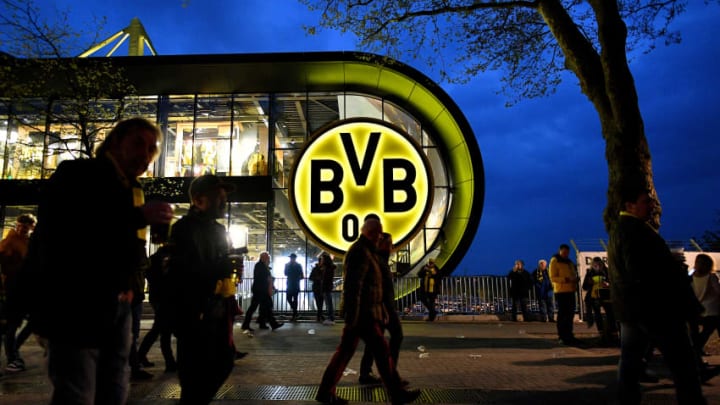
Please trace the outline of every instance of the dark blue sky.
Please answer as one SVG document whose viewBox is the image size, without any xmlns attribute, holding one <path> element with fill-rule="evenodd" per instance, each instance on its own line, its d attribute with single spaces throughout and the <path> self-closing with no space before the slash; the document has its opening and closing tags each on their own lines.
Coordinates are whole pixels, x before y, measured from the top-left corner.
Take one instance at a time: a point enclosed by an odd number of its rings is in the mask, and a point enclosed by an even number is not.
<svg viewBox="0 0 720 405">
<path fill-rule="evenodd" d="M 568 73 L 556 94 L 543 99 L 528 100 L 506 109 L 504 97 L 495 95 L 501 83 L 496 73 L 488 72 L 464 85 L 441 84 L 460 107 L 472 125 L 484 160 L 486 195 L 481 222 L 472 247 L 454 274 L 506 274 L 516 259 L 523 259 L 531 270 L 539 258 L 549 258 L 561 243 L 577 242 L 582 247 L 607 238 L 602 219 L 607 187 L 607 168 L 597 114 L 585 96 L 581 94 L 575 77 Z M 707 229 L 720 229 L 720 123 L 720 75 L 717 64 L 720 56 L 720 7 L 692 0 L 687 10 L 672 26 L 682 31 L 683 43 L 669 47 L 661 46 L 649 55 L 640 55 L 631 63 L 652 155 L 656 185 L 664 210 L 661 233 L 667 240 L 686 240 L 700 237 Z M 320 16 L 310 13 L 295 0 L 166 0 L 155 2 L 127 0 L 122 3 L 80 0 L 38 0 L 49 11 L 56 6 L 68 10 L 77 26 L 90 25 L 92 15 L 108 17 L 107 34 L 119 31 L 134 17 L 140 18 L 160 55 L 356 50 L 354 38 L 326 31 L 311 37 L 305 35 L 302 26 L 316 24 Z M 438 76 L 414 59 L 400 59 L 436 80 Z"/>
</svg>

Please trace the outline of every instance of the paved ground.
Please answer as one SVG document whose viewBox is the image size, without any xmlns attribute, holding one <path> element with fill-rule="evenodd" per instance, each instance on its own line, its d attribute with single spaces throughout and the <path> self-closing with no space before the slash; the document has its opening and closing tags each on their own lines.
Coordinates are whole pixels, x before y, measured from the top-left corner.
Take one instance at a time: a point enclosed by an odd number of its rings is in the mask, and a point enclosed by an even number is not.
<svg viewBox="0 0 720 405">
<path fill-rule="evenodd" d="M 405 335 L 399 365 L 400 374 L 423 393 L 416 403 L 439 404 L 612 404 L 618 349 L 596 347 L 585 349 L 560 346 L 557 341 L 554 324 L 546 323 L 501 322 L 496 320 L 461 320 L 433 322 L 403 321 Z M 313 400 L 321 375 L 339 339 L 342 325 L 326 326 L 312 322 L 291 323 L 274 332 L 257 330 L 253 339 L 241 334 L 238 325 L 235 339 L 239 350 L 251 352 L 246 358 L 236 362 L 235 369 L 213 404 L 315 404 Z M 0 404 L 47 404 L 51 387 L 46 379 L 41 347 L 31 340 L 22 349 L 28 368 L 25 372 L 0 376 Z M 147 369 L 156 376 L 150 381 L 132 383 L 130 404 L 172 404 L 177 402 L 179 389 L 175 375 L 163 373 L 164 365 L 157 344 L 149 356 L 157 366 Z M 384 390 L 378 387 L 361 387 L 356 383 L 360 355 L 355 355 L 338 387 L 338 394 L 360 404 L 383 403 L 386 398 Z M 673 386 L 662 365 L 659 361 L 651 370 L 662 378 L 658 384 L 645 384 L 644 404 L 675 404 Z M 712 379 L 703 387 L 709 403 L 720 403 L 720 376 Z M 591 345 L 598 337 L 582 324 L 575 324 L 576 334 Z M 711 364 L 720 364 L 720 355 L 706 358 Z M 150 327 L 149 322 L 143 321 L 143 333 Z"/>
</svg>

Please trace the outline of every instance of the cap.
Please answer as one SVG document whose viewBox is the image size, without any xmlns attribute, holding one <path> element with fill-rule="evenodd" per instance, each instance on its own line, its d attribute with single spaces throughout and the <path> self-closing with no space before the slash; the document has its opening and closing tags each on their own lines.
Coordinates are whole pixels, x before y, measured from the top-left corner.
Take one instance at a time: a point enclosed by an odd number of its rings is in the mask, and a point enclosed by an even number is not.
<svg viewBox="0 0 720 405">
<path fill-rule="evenodd" d="M 297 255 L 294 253 L 292 253 L 288 256 L 291 258 L 297 258 Z"/>
<path fill-rule="evenodd" d="M 189 189 L 190 199 L 198 196 L 203 195 L 216 190 L 223 189 L 229 192 L 236 190 L 233 184 L 223 182 L 218 176 L 208 174 L 197 177 L 191 182 Z"/>
</svg>

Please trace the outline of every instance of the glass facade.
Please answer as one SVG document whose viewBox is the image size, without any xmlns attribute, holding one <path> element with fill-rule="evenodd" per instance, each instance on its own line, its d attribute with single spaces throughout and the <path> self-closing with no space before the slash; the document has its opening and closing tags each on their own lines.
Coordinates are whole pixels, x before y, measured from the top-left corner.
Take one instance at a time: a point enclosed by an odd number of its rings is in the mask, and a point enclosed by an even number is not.
<svg viewBox="0 0 720 405">
<path fill-rule="evenodd" d="M 452 202 L 451 184 L 443 157 L 437 146 L 440 142 L 416 119 L 398 105 L 378 97 L 356 92 L 306 92 L 300 93 L 232 94 L 179 94 L 133 97 L 122 100 L 100 100 L 92 106 L 98 113 L 77 118 L 73 104 L 59 101 L 47 106 L 40 99 L 0 104 L 0 164 L 3 179 L 47 179 L 62 160 L 87 157 L 118 119 L 133 116 L 142 116 L 158 123 L 164 135 L 159 157 L 144 176 L 151 177 L 192 177 L 208 173 L 223 176 L 271 176 L 274 198 L 262 203 L 230 202 L 225 224 L 235 247 L 247 246 L 251 259 L 266 250 L 279 262 L 272 267 L 275 275 L 280 277 L 289 253 L 295 253 L 304 269 L 310 269 L 320 251 L 305 234 L 292 215 L 288 198 L 288 188 L 295 159 L 313 132 L 341 119 L 360 117 L 380 119 L 403 129 L 421 146 L 432 167 L 434 184 L 432 208 L 423 229 L 391 259 L 404 269 L 413 266 L 424 257 L 442 235 L 441 230 Z M 3 234 L 14 225 L 15 212 L 32 210 L 33 207 L 2 206 Z M 178 217 L 186 212 L 188 204 L 180 203 L 176 211 Z"/>
</svg>

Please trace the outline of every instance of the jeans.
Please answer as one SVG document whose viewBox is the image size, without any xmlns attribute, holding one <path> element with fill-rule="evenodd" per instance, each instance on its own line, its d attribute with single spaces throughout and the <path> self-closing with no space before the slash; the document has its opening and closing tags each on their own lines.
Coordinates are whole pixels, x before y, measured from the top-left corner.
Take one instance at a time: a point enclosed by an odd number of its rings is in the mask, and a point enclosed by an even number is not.
<svg viewBox="0 0 720 405">
<path fill-rule="evenodd" d="M 552 321 L 555 319 L 555 315 L 554 311 L 555 311 L 553 294 L 551 293 L 544 297 L 538 298 L 539 307 L 543 321 Z"/>
<path fill-rule="evenodd" d="M 84 404 L 89 405 L 95 404 L 124 405 L 128 400 L 130 371 L 128 361 L 132 339 L 131 332 L 132 315 L 129 303 L 118 303 L 111 337 L 98 348 L 90 348 L 78 347 L 65 341 L 49 340 L 48 374 L 53 386 L 51 404 L 56 405 Z"/>
<path fill-rule="evenodd" d="M 324 299 L 327 311 L 327 317 L 330 321 L 334 321 L 335 319 L 334 313 L 333 298 L 333 293 L 331 292 L 328 292 L 324 293 Z"/>
<path fill-rule="evenodd" d="M 528 322 L 530 319 L 530 314 L 528 308 L 528 302 L 529 300 L 527 296 L 521 297 L 512 297 L 512 310 L 511 315 L 512 321 L 517 321 L 518 310 L 520 310 L 523 316 L 523 321 Z"/>
<path fill-rule="evenodd" d="M 292 311 L 292 316 L 296 318 L 298 315 L 298 300 L 299 290 L 292 290 L 288 289 L 286 294 L 287 296 L 286 298 L 289 305 Z"/>
<path fill-rule="evenodd" d="M 702 394 L 699 367 L 690 338 L 686 322 L 681 320 L 665 320 L 654 322 L 621 322 L 621 353 L 618 370 L 618 393 L 620 404 L 641 404 L 641 389 L 639 381 L 643 370 L 643 358 L 650 343 L 660 350 L 666 363 L 672 374 L 675 385 L 678 404 L 707 404 Z"/>
</svg>

